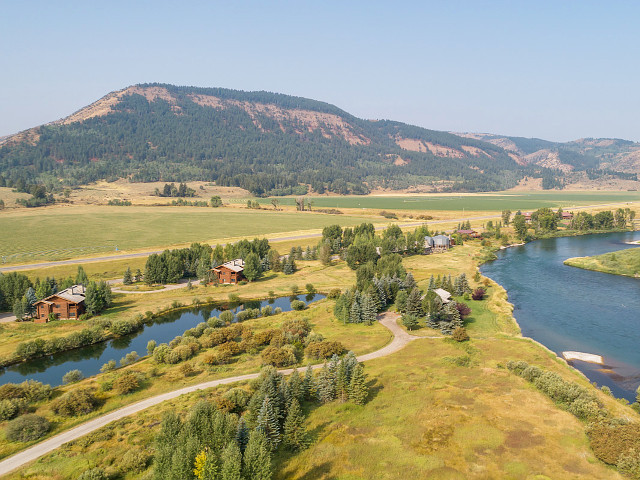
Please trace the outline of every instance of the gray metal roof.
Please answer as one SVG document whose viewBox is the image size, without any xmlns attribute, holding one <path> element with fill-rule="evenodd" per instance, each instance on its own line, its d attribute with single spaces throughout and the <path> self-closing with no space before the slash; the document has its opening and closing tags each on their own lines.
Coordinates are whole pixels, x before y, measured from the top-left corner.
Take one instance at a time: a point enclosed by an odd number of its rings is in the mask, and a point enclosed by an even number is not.
<svg viewBox="0 0 640 480">
<path fill-rule="evenodd" d="M 450 243 L 450 238 L 444 235 L 438 235 L 434 237 L 433 236 L 434 245 L 438 246 L 449 245 Z"/>
</svg>

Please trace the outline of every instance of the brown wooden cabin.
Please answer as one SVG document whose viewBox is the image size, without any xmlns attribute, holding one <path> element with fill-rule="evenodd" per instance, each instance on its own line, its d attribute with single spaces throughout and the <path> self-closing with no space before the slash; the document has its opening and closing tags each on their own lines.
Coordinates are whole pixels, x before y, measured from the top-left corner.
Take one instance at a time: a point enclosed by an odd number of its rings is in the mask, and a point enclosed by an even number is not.
<svg viewBox="0 0 640 480">
<path fill-rule="evenodd" d="M 45 323 L 49 321 L 50 314 L 54 314 L 57 319 L 77 319 L 85 310 L 85 287 L 82 285 L 74 285 L 66 289 L 56 293 L 39 301 L 34 304 L 37 309 L 37 314 L 34 323 Z"/>
<path fill-rule="evenodd" d="M 229 261 L 210 270 L 215 274 L 218 284 L 236 284 L 245 279 L 243 273 L 244 267 L 244 263 L 243 259 L 236 259 L 231 261 Z"/>
</svg>

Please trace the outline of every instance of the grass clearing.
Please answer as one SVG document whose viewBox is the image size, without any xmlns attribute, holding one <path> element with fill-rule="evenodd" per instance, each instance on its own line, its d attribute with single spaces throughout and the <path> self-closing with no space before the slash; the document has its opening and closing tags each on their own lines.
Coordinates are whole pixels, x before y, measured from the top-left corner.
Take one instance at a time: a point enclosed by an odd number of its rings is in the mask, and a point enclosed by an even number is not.
<svg viewBox="0 0 640 480">
<path fill-rule="evenodd" d="M 128 207 L 86 206 L 16 210 L 0 214 L 0 253 L 6 263 L 23 263 L 37 260 L 69 258 L 116 251 L 127 252 L 144 249 L 162 248 L 199 242 L 220 243 L 246 237 L 250 238 L 287 232 L 292 236 L 318 230 L 331 223 L 349 227 L 372 219 L 343 215 L 337 216 L 321 214 L 223 208 L 173 207 Z"/>
<path fill-rule="evenodd" d="M 634 277 L 640 277 L 640 247 L 639 247 L 588 257 L 576 257 L 565 260 L 564 264 L 575 267 L 612 274 Z"/>
</svg>

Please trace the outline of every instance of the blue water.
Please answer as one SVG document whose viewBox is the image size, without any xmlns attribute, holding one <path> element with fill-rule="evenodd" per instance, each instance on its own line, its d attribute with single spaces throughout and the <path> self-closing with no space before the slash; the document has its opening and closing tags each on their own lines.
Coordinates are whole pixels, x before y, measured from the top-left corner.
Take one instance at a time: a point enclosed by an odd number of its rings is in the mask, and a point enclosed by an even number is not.
<svg viewBox="0 0 640 480">
<path fill-rule="evenodd" d="M 625 277 L 590 271 L 564 265 L 563 261 L 571 257 L 590 256 L 633 247 L 624 242 L 640 240 L 640 231 L 539 240 L 523 246 L 509 248 L 498 253 L 498 259 L 481 266 L 482 273 L 502 285 L 508 292 L 509 301 L 514 305 L 514 315 L 520 326 L 523 335 L 534 339 L 560 355 L 564 351 L 577 351 L 602 355 L 606 368 L 578 361 L 572 363 L 591 380 L 610 387 L 616 396 L 634 400 L 635 390 L 640 384 L 640 279 Z"/>
<path fill-rule="evenodd" d="M 200 308 L 178 311 L 159 318 L 138 332 L 102 343 L 17 364 L 0 371 L 0 385 L 8 383 L 19 383 L 28 379 L 36 380 L 54 386 L 62 385 L 62 376 L 71 370 L 78 369 L 87 377 L 99 373 L 102 366 L 110 360 L 114 360 L 119 364 L 120 359 L 130 352 L 135 351 L 141 356 L 146 355 L 146 345 L 151 340 L 155 340 L 157 344 L 168 343 L 177 336 L 205 321 L 212 316 L 218 316 L 223 309 L 206 306 Z M 280 307 L 283 312 L 292 311 L 291 300 L 301 300 L 308 304 L 326 297 L 320 294 L 313 294 L 278 298 L 260 301 L 250 301 L 231 309 L 235 312 L 248 308 L 261 308 L 269 304 L 274 309 Z"/>
</svg>

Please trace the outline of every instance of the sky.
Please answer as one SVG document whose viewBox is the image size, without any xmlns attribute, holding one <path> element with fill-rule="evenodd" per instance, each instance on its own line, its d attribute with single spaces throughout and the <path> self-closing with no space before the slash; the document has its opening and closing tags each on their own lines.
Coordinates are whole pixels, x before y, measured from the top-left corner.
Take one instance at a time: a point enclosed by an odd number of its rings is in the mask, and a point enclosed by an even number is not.
<svg viewBox="0 0 640 480">
<path fill-rule="evenodd" d="M 612 137 L 639 141 L 640 78 L 640 2 L 630 1 L 404 1 L 384 2 L 372 1 L 207 1 L 35 1 L 0 0 L 0 137 L 66 116 L 112 91 L 137 83 L 153 82 L 276 92 L 327 101 L 361 118 L 396 120 L 436 130 L 491 133 L 565 141 L 586 137 Z"/>
</svg>

